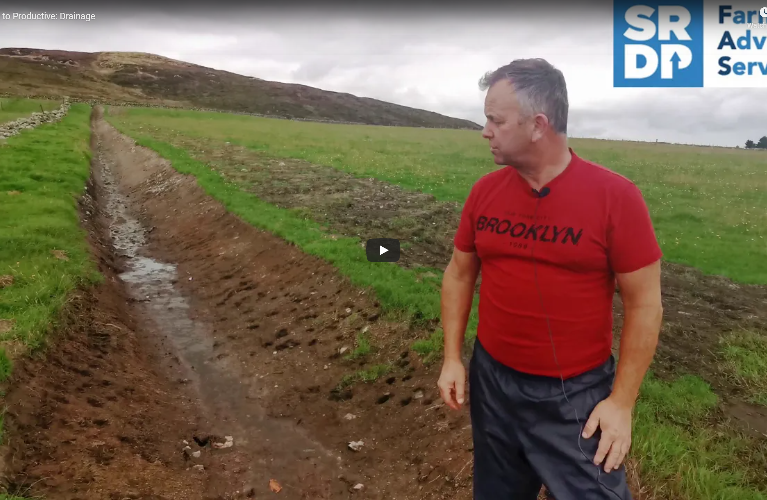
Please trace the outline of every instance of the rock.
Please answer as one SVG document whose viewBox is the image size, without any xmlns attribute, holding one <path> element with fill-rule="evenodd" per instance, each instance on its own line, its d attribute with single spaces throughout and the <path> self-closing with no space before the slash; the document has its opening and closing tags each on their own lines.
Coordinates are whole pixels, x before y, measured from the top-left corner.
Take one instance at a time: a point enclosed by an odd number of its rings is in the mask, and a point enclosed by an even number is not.
<svg viewBox="0 0 767 500">
<path fill-rule="evenodd" d="M 362 441 L 353 441 L 348 443 L 348 448 L 353 451 L 359 451 L 364 446 L 364 442 Z"/>
<path fill-rule="evenodd" d="M 224 443 L 213 443 L 213 447 L 217 449 L 221 449 L 228 448 L 233 446 L 233 437 L 231 436 L 225 436 L 226 442 Z"/>
</svg>

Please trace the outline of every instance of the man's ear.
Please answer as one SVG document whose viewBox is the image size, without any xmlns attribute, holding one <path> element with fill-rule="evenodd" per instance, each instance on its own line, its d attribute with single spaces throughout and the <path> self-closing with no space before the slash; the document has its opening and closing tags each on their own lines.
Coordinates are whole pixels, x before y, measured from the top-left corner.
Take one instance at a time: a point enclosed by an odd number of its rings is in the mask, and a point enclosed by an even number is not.
<svg viewBox="0 0 767 500">
<path fill-rule="evenodd" d="M 547 116 L 539 113 L 533 117 L 532 123 L 533 127 L 531 138 L 532 142 L 536 142 L 546 135 L 545 134 L 549 127 L 549 121 Z"/>
</svg>

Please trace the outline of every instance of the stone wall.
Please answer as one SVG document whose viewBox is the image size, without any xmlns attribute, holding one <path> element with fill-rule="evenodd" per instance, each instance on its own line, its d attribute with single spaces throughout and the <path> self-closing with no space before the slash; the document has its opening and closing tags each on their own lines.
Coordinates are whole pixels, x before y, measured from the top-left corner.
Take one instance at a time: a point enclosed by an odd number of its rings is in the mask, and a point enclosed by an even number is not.
<svg viewBox="0 0 767 500">
<path fill-rule="evenodd" d="M 209 112 L 249 116 L 296 121 L 335 124 L 360 125 L 371 125 L 365 123 L 324 119 L 320 118 L 303 118 L 275 115 L 269 115 L 256 113 L 188 106 L 174 106 L 162 105 L 154 103 L 145 103 L 126 101 L 114 101 L 99 99 L 86 99 L 74 97 L 65 97 L 71 102 L 75 102 L 87 104 L 93 107 L 100 105 L 105 106 L 128 107 L 155 108 L 177 110 L 183 110 Z M 22 97 L 33 99 L 42 99 L 61 98 L 57 96 L 43 95 L 26 95 Z M 0 93 L 0 97 L 20 97 L 15 95 Z M 392 125 L 377 125 L 380 126 L 388 127 Z M 415 127 L 416 128 L 429 128 L 423 126 Z"/>
<path fill-rule="evenodd" d="M 18 134 L 23 130 L 28 129 L 32 129 L 41 124 L 46 123 L 51 123 L 60 121 L 67 113 L 69 109 L 69 100 L 65 97 L 61 106 L 57 109 L 52 111 L 34 112 L 29 116 L 21 118 L 8 122 L 0 123 L 0 139 L 4 139 Z"/>
</svg>

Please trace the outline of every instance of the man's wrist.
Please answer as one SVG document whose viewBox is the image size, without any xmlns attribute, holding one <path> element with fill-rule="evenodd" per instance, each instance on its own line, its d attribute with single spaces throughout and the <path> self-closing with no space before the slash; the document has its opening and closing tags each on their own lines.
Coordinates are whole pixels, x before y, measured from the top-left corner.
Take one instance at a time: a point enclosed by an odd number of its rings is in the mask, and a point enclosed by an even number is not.
<svg viewBox="0 0 767 500">
<path fill-rule="evenodd" d="M 638 394 L 633 395 L 623 390 L 618 389 L 614 389 L 610 396 L 610 398 L 622 408 L 631 409 L 633 410 L 637 400 Z"/>
<path fill-rule="evenodd" d="M 444 361 L 448 362 L 457 361 L 461 362 L 461 357 L 460 353 L 455 353 L 451 351 L 449 352 L 446 351 L 444 354 Z"/>
</svg>

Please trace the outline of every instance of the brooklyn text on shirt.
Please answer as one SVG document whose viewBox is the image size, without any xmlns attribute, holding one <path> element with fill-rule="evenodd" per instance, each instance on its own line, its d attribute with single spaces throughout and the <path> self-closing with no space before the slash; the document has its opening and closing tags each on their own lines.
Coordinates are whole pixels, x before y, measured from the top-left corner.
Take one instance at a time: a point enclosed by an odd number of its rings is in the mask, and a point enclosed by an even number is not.
<svg viewBox="0 0 767 500">
<path fill-rule="evenodd" d="M 577 246 L 583 232 L 583 228 L 577 228 L 567 225 L 544 223 L 534 223 L 524 222 L 517 219 L 511 219 L 480 215 L 477 219 L 476 232 L 488 232 L 497 235 L 507 235 L 512 238 L 522 240 L 535 240 L 547 243 L 571 244 Z"/>
</svg>

